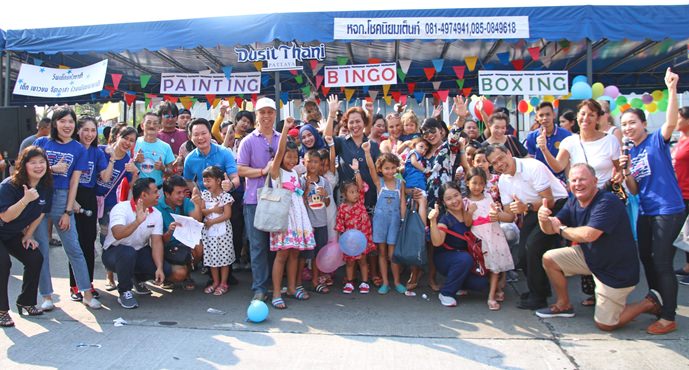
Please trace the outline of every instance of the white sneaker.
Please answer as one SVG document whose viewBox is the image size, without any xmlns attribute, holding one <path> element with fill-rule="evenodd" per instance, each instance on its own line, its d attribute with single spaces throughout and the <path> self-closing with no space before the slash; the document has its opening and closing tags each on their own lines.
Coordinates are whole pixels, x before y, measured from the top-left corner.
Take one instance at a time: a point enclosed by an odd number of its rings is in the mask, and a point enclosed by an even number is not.
<svg viewBox="0 0 689 370">
<path fill-rule="evenodd" d="M 52 299 L 44 299 L 41 305 L 41 309 L 45 312 L 47 312 L 52 311 L 55 307 L 53 302 Z"/>
<path fill-rule="evenodd" d="M 457 306 L 457 302 L 453 297 L 445 296 L 444 295 L 439 293 L 438 297 L 442 305 L 448 307 L 453 307 Z"/>
<path fill-rule="evenodd" d="M 98 299 L 92 297 L 90 300 L 88 300 L 84 297 L 82 301 L 83 304 L 92 309 L 101 309 L 102 307 L 101 303 L 98 300 Z"/>
</svg>

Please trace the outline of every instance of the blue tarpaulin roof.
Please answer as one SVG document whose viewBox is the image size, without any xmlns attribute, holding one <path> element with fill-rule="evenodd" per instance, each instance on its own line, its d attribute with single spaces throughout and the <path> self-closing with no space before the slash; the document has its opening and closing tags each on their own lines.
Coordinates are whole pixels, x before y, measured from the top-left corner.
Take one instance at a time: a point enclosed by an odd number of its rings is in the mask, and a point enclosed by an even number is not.
<svg viewBox="0 0 689 370">
<path fill-rule="evenodd" d="M 585 6 L 459 9 L 399 10 L 295 13 L 227 17 L 6 31 L 5 49 L 14 52 L 11 79 L 15 79 L 19 63 L 31 63 L 32 56 L 43 60 L 45 66 L 54 67 L 61 65 L 79 67 L 109 58 L 108 72 L 124 74 L 119 89 L 139 92 L 141 99 L 143 93 L 158 93 L 159 74 L 165 72 L 196 72 L 209 69 L 219 73 L 223 65 L 232 65 L 234 71 L 254 70 L 252 63 L 238 63 L 233 47 L 247 45 L 257 48 L 273 46 L 279 41 L 313 45 L 322 42 L 326 43 L 326 65 L 336 65 L 338 56 L 348 57 L 349 64 L 362 64 L 374 57 L 388 63 L 405 59 L 413 60 L 405 82 L 417 82 L 417 91 L 433 91 L 431 84 L 424 76 L 423 67 L 432 67 L 432 59 L 444 59 L 445 67 L 433 80 L 440 81 L 442 89 L 458 89 L 451 66 L 464 64 L 464 57 L 478 56 L 477 71 L 467 71 L 464 87 L 476 87 L 476 74 L 479 69 L 515 69 L 511 64 L 502 62 L 498 56 L 508 52 L 510 60 L 524 59 L 526 69 L 569 70 L 571 76 L 586 73 L 585 53 L 587 38 L 593 42 L 593 61 L 594 81 L 617 85 L 625 92 L 661 88 L 664 69 L 686 59 L 689 36 L 689 5 L 651 6 Z M 529 37 L 522 39 L 490 40 L 333 40 L 334 18 L 451 17 L 493 17 L 498 16 L 529 16 Z M 290 92 L 290 98 L 301 97 L 301 86 L 289 72 L 282 72 L 280 76 L 284 91 Z M 44 100 L 12 95 L 12 103 L 35 103 Z M 140 74 L 154 75 L 145 90 L 139 87 Z M 533 61 L 527 51 L 528 47 L 539 47 L 541 59 Z M 274 77 L 271 72 L 263 91 L 270 96 Z M 306 83 L 313 84 L 310 70 L 305 66 Z M 689 79 L 681 79 L 681 88 L 689 87 Z M 363 91 L 357 91 L 357 96 L 364 96 Z M 87 101 L 92 98 L 87 96 L 80 100 Z"/>
</svg>

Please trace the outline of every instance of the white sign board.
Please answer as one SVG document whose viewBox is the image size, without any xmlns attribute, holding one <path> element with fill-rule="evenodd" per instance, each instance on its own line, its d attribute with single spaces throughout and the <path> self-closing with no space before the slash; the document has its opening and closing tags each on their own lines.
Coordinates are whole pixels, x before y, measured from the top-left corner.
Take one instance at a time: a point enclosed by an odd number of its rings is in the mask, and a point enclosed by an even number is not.
<svg viewBox="0 0 689 370">
<path fill-rule="evenodd" d="M 568 71 L 485 71 L 481 70 L 478 77 L 479 95 L 533 95 L 537 96 L 550 95 L 566 95 L 569 93 L 568 78 Z"/>
<path fill-rule="evenodd" d="M 53 98 L 61 98 L 79 96 L 102 91 L 108 64 L 108 59 L 96 63 L 82 68 L 68 69 L 62 69 L 50 68 L 22 63 L 13 94 L 38 97 Z"/>
<path fill-rule="evenodd" d="M 396 63 L 383 63 L 381 64 L 345 65 L 333 66 L 327 66 L 324 68 L 325 72 L 325 87 L 331 87 L 367 86 L 397 84 L 397 76 Z"/>
<path fill-rule="evenodd" d="M 510 39 L 529 38 L 529 16 L 508 16 L 506 17 L 419 17 L 397 18 L 334 18 L 334 40 L 388 40 L 411 39 Z"/>
<path fill-rule="evenodd" d="M 261 72 L 247 72 L 245 73 L 232 73 L 229 80 L 222 73 L 210 74 L 162 73 L 161 78 L 160 93 L 174 95 L 199 95 L 214 94 L 223 95 L 260 93 L 261 81 Z"/>
</svg>

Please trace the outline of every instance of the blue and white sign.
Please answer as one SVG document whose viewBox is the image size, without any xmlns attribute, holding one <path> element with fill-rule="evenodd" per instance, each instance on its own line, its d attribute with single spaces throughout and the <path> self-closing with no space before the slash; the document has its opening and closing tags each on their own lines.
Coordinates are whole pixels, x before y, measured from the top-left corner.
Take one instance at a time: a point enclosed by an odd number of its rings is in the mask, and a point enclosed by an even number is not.
<svg viewBox="0 0 689 370">
<path fill-rule="evenodd" d="M 19 73 L 13 94 L 37 97 L 52 98 L 61 98 L 79 96 L 102 91 L 108 64 L 108 59 L 96 63 L 82 68 L 64 69 L 49 68 L 27 64 L 22 64 Z"/>
</svg>

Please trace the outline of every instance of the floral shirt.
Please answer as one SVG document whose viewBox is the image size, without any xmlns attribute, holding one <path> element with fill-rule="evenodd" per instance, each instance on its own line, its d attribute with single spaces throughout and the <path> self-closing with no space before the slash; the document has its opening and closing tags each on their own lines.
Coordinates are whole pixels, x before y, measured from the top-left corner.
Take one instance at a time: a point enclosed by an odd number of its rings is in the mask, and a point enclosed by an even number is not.
<svg viewBox="0 0 689 370">
<path fill-rule="evenodd" d="M 447 140 L 439 146 L 430 158 L 427 158 L 427 167 L 432 170 L 426 174 L 428 207 L 432 209 L 436 202 L 439 195 L 439 190 L 442 184 L 453 180 L 454 165 L 459 151 L 458 143 L 451 145 Z M 453 131 L 458 129 L 454 128 L 451 131 L 450 136 L 453 136 Z"/>
<path fill-rule="evenodd" d="M 376 250 L 375 245 L 372 240 L 372 228 L 371 221 L 364 204 L 364 199 L 365 195 L 368 190 L 368 186 L 365 182 L 364 185 L 360 190 L 359 200 L 355 204 L 350 205 L 345 202 L 341 203 L 337 211 L 335 229 L 337 232 L 342 233 L 353 228 L 360 231 L 367 237 L 367 247 L 363 254 L 364 255 Z M 345 255 L 345 260 L 352 259 L 359 259 L 361 256 L 353 257 L 349 257 Z"/>
</svg>

